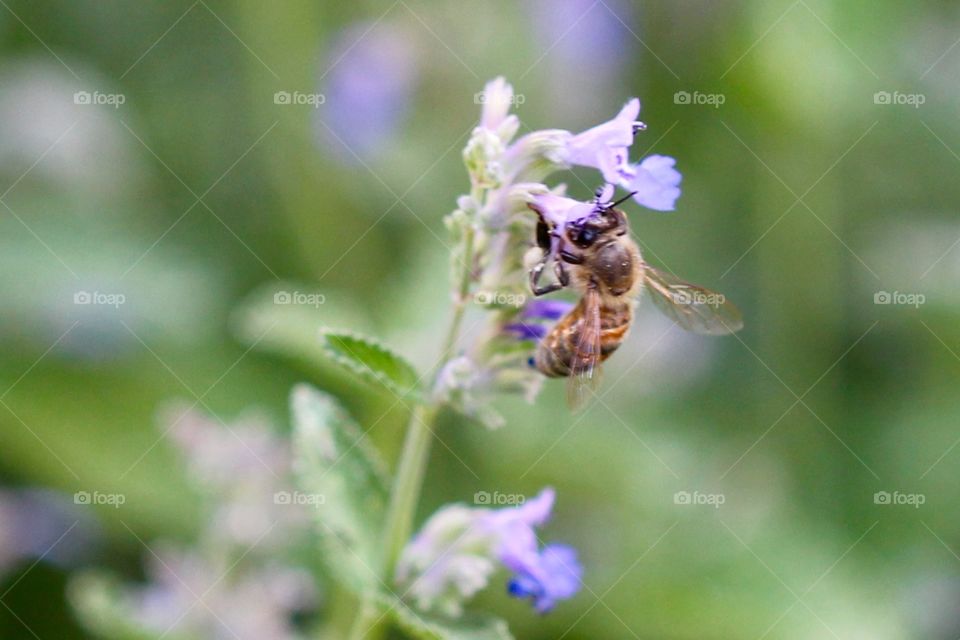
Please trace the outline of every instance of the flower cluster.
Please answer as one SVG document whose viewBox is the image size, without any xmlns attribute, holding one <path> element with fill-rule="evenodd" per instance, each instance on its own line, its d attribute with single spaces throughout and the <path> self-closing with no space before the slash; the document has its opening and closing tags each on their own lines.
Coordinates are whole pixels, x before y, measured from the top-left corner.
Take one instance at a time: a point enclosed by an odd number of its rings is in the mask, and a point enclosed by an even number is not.
<svg viewBox="0 0 960 640">
<path fill-rule="evenodd" d="M 295 618 L 314 607 L 317 596 L 311 573 L 298 567 L 297 553 L 306 546 L 309 518 L 304 506 L 276 499 L 292 486 L 291 472 L 292 456 L 288 441 L 275 434 L 264 418 L 251 413 L 227 425 L 185 406 L 174 405 L 162 412 L 160 427 L 178 447 L 186 465 L 188 478 L 208 500 L 207 516 L 196 543 L 187 547 L 162 541 L 150 543 L 151 554 L 146 557 L 146 583 L 139 585 L 121 585 L 108 599 L 130 625 L 150 636 L 230 638 L 241 640 L 260 638 L 290 639 L 300 637 Z M 94 590 L 81 574 L 72 587 L 78 598 L 90 597 Z"/>
<path fill-rule="evenodd" d="M 458 198 L 456 210 L 445 219 L 454 239 L 453 270 L 458 278 L 466 270 L 469 279 L 461 294 L 494 313 L 491 328 L 465 349 L 440 377 L 437 392 L 441 398 L 494 427 L 502 422 L 485 401 L 493 391 L 521 391 L 531 400 L 543 379 L 528 367 L 530 341 L 542 338 L 548 326 L 570 308 L 562 302 L 529 302 L 527 275 L 533 242 L 536 219 L 531 208 L 558 230 L 589 215 L 599 206 L 612 202 L 617 185 L 630 192 L 634 201 L 656 211 L 672 211 L 680 194 L 681 177 L 672 158 L 655 154 L 632 163 L 628 154 L 636 133 L 647 128 L 639 119 L 640 100 L 631 98 L 612 119 L 579 133 L 558 129 L 536 130 L 519 137 L 520 120 L 509 112 L 514 100 L 512 87 L 501 77 L 487 83 L 483 94 L 481 118 L 462 154 L 471 182 L 471 192 Z M 578 166 L 597 168 L 605 184 L 594 201 L 584 202 L 567 197 L 564 184 L 551 188 L 544 182 L 551 174 Z"/>
<path fill-rule="evenodd" d="M 549 518 L 555 496 L 552 488 L 546 488 L 536 497 L 521 505 L 495 509 L 454 504 L 446 506 L 433 515 L 404 550 L 397 567 L 397 581 L 406 588 L 419 607 L 425 610 L 437 610 L 451 616 L 460 615 L 463 602 L 485 587 L 500 564 L 513 574 L 508 584 L 508 592 L 516 597 L 530 598 L 537 612 L 546 613 L 560 600 L 570 598 L 579 590 L 582 571 L 575 550 L 565 545 L 553 543 L 541 548 L 535 529 L 544 525 Z"/>
</svg>

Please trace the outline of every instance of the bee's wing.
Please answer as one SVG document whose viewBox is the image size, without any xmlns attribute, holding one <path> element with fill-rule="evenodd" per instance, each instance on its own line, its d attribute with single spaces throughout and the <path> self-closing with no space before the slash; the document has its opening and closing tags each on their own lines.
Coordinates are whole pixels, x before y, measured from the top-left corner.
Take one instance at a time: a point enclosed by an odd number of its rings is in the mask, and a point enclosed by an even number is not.
<svg viewBox="0 0 960 640">
<path fill-rule="evenodd" d="M 600 294 L 594 289 L 588 289 L 583 298 L 583 312 L 579 325 L 579 332 L 570 364 L 570 374 L 567 387 L 567 398 L 569 406 L 574 410 L 581 409 L 594 394 L 600 382 L 601 366 L 601 333 Z"/>
<path fill-rule="evenodd" d="M 656 306 L 685 330 L 703 334 L 720 335 L 736 332 L 744 326 L 740 311 L 722 295 L 701 287 L 687 283 L 669 274 L 643 263 L 644 284 Z"/>
</svg>

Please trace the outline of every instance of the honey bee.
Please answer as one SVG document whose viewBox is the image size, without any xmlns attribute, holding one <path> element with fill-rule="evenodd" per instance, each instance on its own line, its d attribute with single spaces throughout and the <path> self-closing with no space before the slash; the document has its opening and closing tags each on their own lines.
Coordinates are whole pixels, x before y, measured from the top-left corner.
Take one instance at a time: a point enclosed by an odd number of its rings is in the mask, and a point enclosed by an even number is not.
<svg viewBox="0 0 960 640">
<path fill-rule="evenodd" d="M 580 408 L 599 382 L 601 365 L 620 345 L 629 333 L 634 317 L 634 309 L 642 291 L 646 290 L 656 306 L 683 329 L 703 334 L 720 335 L 736 332 L 743 326 L 740 312 L 720 294 L 686 282 L 653 267 L 643 260 L 638 246 L 630 237 L 627 216 L 616 206 L 631 196 L 610 204 L 600 203 L 600 193 L 591 215 L 558 229 L 548 223 L 535 204 L 528 205 L 540 216 L 535 237 L 542 256 L 529 273 L 531 290 L 537 297 L 569 286 L 581 295 L 580 300 L 572 310 L 562 317 L 538 345 L 533 360 L 534 366 L 547 377 L 568 377 L 568 401 L 573 408 Z M 556 281 L 541 285 L 540 280 L 549 262 L 553 262 Z"/>
</svg>

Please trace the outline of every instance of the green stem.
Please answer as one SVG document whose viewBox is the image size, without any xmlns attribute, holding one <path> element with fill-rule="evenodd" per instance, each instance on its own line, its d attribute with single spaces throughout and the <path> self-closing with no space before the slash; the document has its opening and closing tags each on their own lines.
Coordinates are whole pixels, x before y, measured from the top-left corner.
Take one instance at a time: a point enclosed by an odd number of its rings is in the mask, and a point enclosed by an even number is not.
<svg viewBox="0 0 960 640">
<path fill-rule="evenodd" d="M 388 583 L 402 550 L 412 534 L 415 514 L 420 495 L 428 461 L 433 427 L 443 402 L 432 397 L 428 402 L 418 402 L 412 410 L 391 494 L 383 535 L 385 556 L 381 572 Z M 466 231 L 464 242 L 464 258 L 460 280 L 455 291 L 453 315 L 445 338 L 442 344 L 440 361 L 432 375 L 431 389 L 435 386 L 439 374 L 450 360 L 459 338 L 466 307 L 472 273 L 474 234 L 472 228 Z M 387 628 L 377 605 L 367 599 L 362 602 L 350 633 L 350 640 L 375 640 L 383 635 Z"/>
</svg>

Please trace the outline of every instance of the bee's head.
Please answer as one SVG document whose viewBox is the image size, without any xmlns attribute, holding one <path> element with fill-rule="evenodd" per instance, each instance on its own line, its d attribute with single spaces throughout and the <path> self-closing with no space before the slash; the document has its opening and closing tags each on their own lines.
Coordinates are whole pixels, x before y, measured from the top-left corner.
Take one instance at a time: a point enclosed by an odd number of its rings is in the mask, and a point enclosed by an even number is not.
<svg viewBox="0 0 960 640">
<path fill-rule="evenodd" d="M 583 250 L 593 246 L 602 241 L 610 241 L 627 233 L 628 227 L 626 214 L 615 206 L 634 195 L 632 193 L 613 203 L 598 203 L 590 215 L 567 226 L 567 240 Z"/>
</svg>

